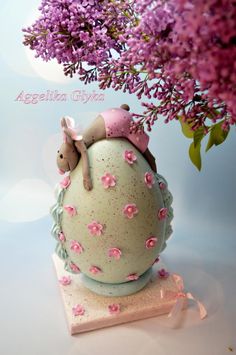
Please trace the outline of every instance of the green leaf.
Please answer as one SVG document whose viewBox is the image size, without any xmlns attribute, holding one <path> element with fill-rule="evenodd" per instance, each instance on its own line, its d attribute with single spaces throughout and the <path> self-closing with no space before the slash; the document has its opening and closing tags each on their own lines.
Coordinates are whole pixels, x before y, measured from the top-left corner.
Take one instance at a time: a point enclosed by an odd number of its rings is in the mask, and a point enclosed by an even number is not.
<svg viewBox="0 0 236 355">
<path fill-rule="evenodd" d="M 200 153 L 201 147 L 201 143 L 199 142 L 195 147 L 194 142 L 192 142 L 189 148 L 189 156 L 192 162 L 197 168 L 200 172 L 201 168 L 201 151 Z"/>
<path fill-rule="evenodd" d="M 194 147 L 196 148 L 199 143 L 200 145 L 202 138 L 203 140 L 205 129 L 204 131 L 204 127 L 199 127 L 194 133 L 193 137 L 194 139 Z"/>
<path fill-rule="evenodd" d="M 225 140 L 227 137 L 229 131 L 226 131 L 222 130 L 222 125 L 223 121 L 220 122 L 212 126 L 211 129 L 209 138 L 208 143 L 206 148 L 206 152 L 214 145 L 216 146 L 222 144 Z"/>
<path fill-rule="evenodd" d="M 183 133 L 185 137 L 189 138 L 193 138 L 194 132 L 191 128 L 191 125 L 186 122 L 188 121 L 184 121 L 182 117 L 183 116 L 178 116 L 178 118 L 180 122 L 182 130 Z"/>
</svg>

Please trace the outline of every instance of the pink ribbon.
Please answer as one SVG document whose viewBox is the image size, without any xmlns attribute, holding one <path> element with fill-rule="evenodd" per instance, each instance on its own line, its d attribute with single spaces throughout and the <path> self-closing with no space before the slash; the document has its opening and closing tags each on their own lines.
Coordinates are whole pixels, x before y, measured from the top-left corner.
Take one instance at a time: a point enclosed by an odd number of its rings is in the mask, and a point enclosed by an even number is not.
<svg viewBox="0 0 236 355">
<path fill-rule="evenodd" d="M 161 298 L 163 298 L 168 294 L 169 294 L 171 298 L 176 300 L 176 301 L 173 307 L 168 315 L 169 319 L 171 317 L 176 317 L 183 308 L 184 304 L 185 304 L 186 300 L 190 299 L 196 302 L 198 307 L 200 318 L 201 320 L 205 318 L 207 316 L 207 312 L 203 304 L 198 300 L 190 293 L 189 292 L 185 293 L 184 290 L 184 285 L 183 280 L 181 276 L 177 274 L 172 274 L 172 276 L 177 287 L 178 291 L 179 292 L 167 291 L 165 292 L 162 288 L 160 292 L 161 294 Z"/>
</svg>

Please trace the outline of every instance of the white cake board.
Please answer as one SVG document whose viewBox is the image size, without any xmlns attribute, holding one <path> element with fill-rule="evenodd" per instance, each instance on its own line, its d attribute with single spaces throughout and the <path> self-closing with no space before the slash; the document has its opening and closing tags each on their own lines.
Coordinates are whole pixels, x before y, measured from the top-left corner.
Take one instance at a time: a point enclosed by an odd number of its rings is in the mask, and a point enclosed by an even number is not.
<svg viewBox="0 0 236 355">
<path fill-rule="evenodd" d="M 161 279 L 157 276 L 157 272 L 153 272 L 153 276 L 146 287 L 142 290 L 132 295 L 119 297 L 109 297 L 98 295 L 89 290 L 83 286 L 80 275 L 71 274 L 64 270 L 64 262 L 55 254 L 52 256 L 56 271 L 58 280 L 63 276 L 70 276 L 72 280 L 71 285 L 63 286 L 58 282 L 61 292 L 70 333 L 73 335 L 77 333 L 85 332 L 93 330 L 116 325 L 165 314 L 170 312 L 177 300 L 173 297 L 173 293 L 178 293 L 178 289 L 171 275 L 166 279 Z M 83 305 L 85 312 L 83 316 L 74 316 L 71 308 L 77 304 Z M 121 304 L 121 310 L 119 314 L 110 315 L 108 308 L 109 304 Z M 163 290 L 166 295 L 172 294 L 172 297 L 160 297 Z"/>
</svg>

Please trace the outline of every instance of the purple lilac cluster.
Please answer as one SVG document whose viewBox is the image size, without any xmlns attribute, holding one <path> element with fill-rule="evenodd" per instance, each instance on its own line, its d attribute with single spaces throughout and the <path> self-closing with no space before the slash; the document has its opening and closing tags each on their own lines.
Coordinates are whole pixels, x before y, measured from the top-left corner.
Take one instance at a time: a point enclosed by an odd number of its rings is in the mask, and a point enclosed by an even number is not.
<svg viewBox="0 0 236 355">
<path fill-rule="evenodd" d="M 87 73 L 83 66 L 83 62 L 93 67 L 88 70 L 90 80 L 97 80 L 97 69 L 109 60 L 112 56 L 111 51 L 113 50 L 120 54 L 124 46 L 117 39 L 120 33 L 131 24 L 132 10 L 129 3 L 122 1 L 116 1 L 102 0 L 98 1 L 92 0 L 43 0 L 38 10 L 42 13 L 32 26 L 25 28 L 24 44 L 28 46 L 36 52 L 36 57 L 40 57 L 46 61 L 56 58 L 59 64 L 63 64 L 65 74 L 71 76 L 76 73 L 83 77 Z"/>
<path fill-rule="evenodd" d="M 143 114 L 135 114 L 136 122 L 131 129 L 141 129 L 146 122 L 149 131 L 160 115 L 165 116 L 165 123 L 177 118 L 185 121 L 194 132 L 201 128 L 204 136 L 220 121 L 222 130 L 228 131 L 231 125 L 236 124 L 236 5 L 234 0 L 138 0 L 134 1 L 124 0 L 106 0 L 102 1 L 84 0 L 43 0 L 40 9 L 42 16 L 29 28 L 25 29 L 25 44 L 36 51 L 37 55 L 46 60 L 54 58 L 65 65 L 65 74 L 73 76 L 76 72 L 85 83 L 98 80 L 102 89 L 110 87 L 137 95 L 143 102 L 144 110 Z M 90 65 L 91 69 L 84 69 L 82 62 Z M 113 49 L 117 54 L 113 57 Z"/>
</svg>

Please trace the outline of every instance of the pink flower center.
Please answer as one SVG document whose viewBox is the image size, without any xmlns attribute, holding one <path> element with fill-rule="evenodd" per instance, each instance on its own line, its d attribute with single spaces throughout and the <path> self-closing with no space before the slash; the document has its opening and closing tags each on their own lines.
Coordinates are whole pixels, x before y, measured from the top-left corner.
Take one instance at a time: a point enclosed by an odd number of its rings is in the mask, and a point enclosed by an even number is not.
<svg viewBox="0 0 236 355">
<path fill-rule="evenodd" d="M 128 207 L 127 211 L 130 213 L 134 210 L 133 209 L 132 207 Z"/>
<path fill-rule="evenodd" d="M 132 154 L 130 153 L 128 153 L 127 156 L 130 160 L 132 158 Z"/>
</svg>

